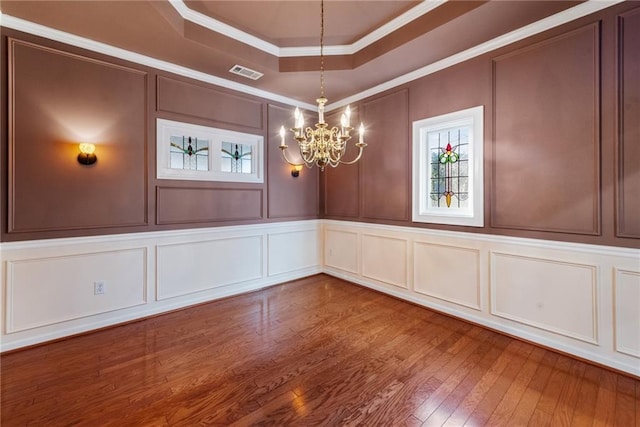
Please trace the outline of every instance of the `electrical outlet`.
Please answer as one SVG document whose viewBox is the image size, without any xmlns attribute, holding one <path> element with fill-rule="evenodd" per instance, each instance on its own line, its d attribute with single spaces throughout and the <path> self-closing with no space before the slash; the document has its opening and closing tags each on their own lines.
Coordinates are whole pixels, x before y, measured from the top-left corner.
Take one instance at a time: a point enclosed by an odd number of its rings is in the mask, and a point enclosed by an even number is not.
<svg viewBox="0 0 640 427">
<path fill-rule="evenodd" d="M 104 281 L 98 281 L 94 282 L 94 295 L 100 295 L 104 294 L 106 290 L 106 286 Z"/>
</svg>

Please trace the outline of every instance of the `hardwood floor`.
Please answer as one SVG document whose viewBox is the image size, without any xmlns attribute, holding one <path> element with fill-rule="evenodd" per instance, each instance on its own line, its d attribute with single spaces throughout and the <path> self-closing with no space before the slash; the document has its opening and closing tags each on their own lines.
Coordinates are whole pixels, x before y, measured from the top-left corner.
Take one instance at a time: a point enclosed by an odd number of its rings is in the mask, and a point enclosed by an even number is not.
<svg viewBox="0 0 640 427">
<path fill-rule="evenodd" d="M 325 275 L 319 275 L 256 292 L 194 307 L 154 318 L 1 356 L 1 426 L 35 425 L 39 426 L 258 425 L 342 426 L 346 425 L 391 426 L 445 425 L 450 426 L 562 426 L 640 426 L 640 381 L 546 350 Z"/>
</svg>

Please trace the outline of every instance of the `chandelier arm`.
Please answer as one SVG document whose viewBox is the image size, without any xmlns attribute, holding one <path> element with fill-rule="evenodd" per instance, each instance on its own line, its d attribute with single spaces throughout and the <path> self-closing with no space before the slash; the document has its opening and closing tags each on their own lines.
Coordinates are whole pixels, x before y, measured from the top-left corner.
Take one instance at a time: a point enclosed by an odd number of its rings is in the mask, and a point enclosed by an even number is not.
<svg viewBox="0 0 640 427">
<path fill-rule="evenodd" d="M 350 161 L 345 161 L 339 160 L 339 163 L 347 165 L 354 164 L 361 158 L 365 146 L 363 145 L 359 145 L 359 152 L 356 158 Z"/>
<path fill-rule="evenodd" d="M 302 159 L 305 163 L 306 164 L 311 164 L 315 162 L 315 158 L 314 154 L 310 152 L 310 153 L 306 155 L 301 152 L 301 155 Z"/>
<path fill-rule="evenodd" d="M 285 149 L 281 149 L 284 160 L 290 165 L 293 166 L 299 166 L 303 164 L 301 163 L 297 163 L 293 162 L 288 159 L 286 154 Z"/>
<path fill-rule="evenodd" d="M 340 131 L 337 127 L 333 127 L 330 131 L 329 138 L 331 142 L 330 143 L 327 152 L 330 164 L 334 167 L 333 164 L 337 165 L 340 159 L 344 153 L 344 143 L 340 139 Z"/>
<path fill-rule="evenodd" d="M 332 148 L 329 152 L 329 157 L 330 161 L 335 163 L 339 163 L 341 158 L 344 153 L 344 149 L 335 150 Z"/>
</svg>

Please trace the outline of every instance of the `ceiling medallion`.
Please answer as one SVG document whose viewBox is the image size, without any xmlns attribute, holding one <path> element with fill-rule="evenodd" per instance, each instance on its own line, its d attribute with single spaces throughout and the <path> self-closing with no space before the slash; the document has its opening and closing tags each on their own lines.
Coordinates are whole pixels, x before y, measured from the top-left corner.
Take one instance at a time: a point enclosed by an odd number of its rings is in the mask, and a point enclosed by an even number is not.
<svg viewBox="0 0 640 427">
<path fill-rule="evenodd" d="M 320 96 L 316 101 L 318 105 L 318 121 L 315 125 L 315 129 L 311 127 L 304 127 L 304 115 L 297 107 L 294 114 L 294 127 L 290 130 L 298 144 L 301 158 L 307 167 L 318 166 L 322 172 L 327 165 L 335 167 L 341 164 L 355 164 L 361 157 L 364 149 L 367 145 L 364 141 L 364 127 L 361 122 L 359 129 L 359 141 L 355 144 L 359 149 L 357 156 L 351 161 L 341 160 L 346 151 L 347 143 L 351 138 L 350 132 L 354 129 L 350 125 L 350 109 L 348 105 L 341 117 L 340 126 L 329 127 L 324 118 L 325 105 L 328 101 L 324 94 L 324 58 L 323 54 L 324 22 L 324 0 L 321 0 L 320 62 Z M 281 142 L 279 146 L 286 162 L 295 166 L 300 164 L 289 160 L 286 153 L 288 147 L 285 142 L 285 129 L 282 125 L 280 129 Z"/>
</svg>

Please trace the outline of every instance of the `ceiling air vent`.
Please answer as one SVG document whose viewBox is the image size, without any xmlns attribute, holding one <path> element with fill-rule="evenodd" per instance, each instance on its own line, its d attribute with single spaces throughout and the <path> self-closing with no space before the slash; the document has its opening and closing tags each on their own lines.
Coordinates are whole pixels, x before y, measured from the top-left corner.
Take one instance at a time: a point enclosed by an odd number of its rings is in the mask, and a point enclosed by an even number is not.
<svg viewBox="0 0 640 427">
<path fill-rule="evenodd" d="M 254 80 L 256 80 L 263 76 L 263 73 L 258 72 L 254 70 L 238 65 L 234 65 L 229 71 L 232 73 Z"/>
</svg>

